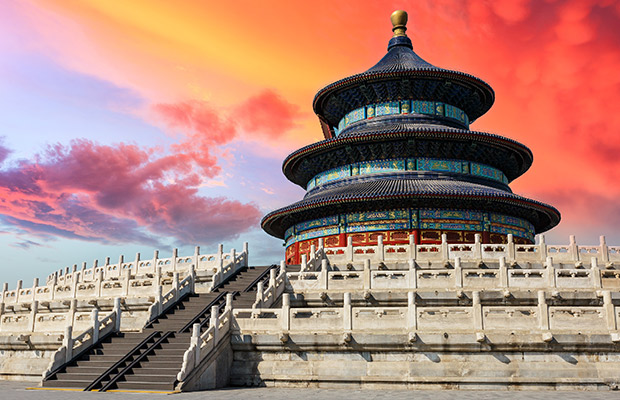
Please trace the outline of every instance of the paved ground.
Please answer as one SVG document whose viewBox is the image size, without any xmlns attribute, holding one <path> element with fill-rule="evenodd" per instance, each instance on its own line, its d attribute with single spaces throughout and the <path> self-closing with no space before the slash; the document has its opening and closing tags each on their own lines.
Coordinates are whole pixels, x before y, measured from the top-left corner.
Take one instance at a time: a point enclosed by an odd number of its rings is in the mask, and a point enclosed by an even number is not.
<svg viewBox="0 0 620 400">
<path fill-rule="evenodd" d="M 240 389 L 232 388 L 214 391 L 174 394 L 172 399 L 239 400 L 253 399 L 292 400 L 310 399 L 317 400 L 345 399 L 368 400 L 394 400 L 405 399 L 428 400 L 483 400 L 506 399 L 539 399 L 562 400 L 585 399 L 591 400 L 606 399 L 620 399 L 620 391 L 595 392 L 565 391 L 548 392 L 534 391 L 512 392 L 504 391 L 500 392 L 490 391 L 415 391 L 393 390 L 356 390 L 334 389 L 282 389 L 262 388 Z M 17 382 L 0 381 L 0 400 L 58 400 L 89 399 L 132 399 L 164 398 L 166 394 L 114 393 L 108 393 L 65 391 L 27 390 L 32 384 Z"/>
</svg>

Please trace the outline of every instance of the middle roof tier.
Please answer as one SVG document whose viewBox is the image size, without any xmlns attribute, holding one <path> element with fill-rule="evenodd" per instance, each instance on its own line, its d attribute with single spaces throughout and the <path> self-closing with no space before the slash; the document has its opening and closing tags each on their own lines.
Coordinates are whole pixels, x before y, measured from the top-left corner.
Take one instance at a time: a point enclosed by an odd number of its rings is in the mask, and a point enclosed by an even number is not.
<svg viewBox="0 0 620 400">
<path fill-rule="evenodd" d="M 283 162 L 283 172 L 290 181 L 306 189 L 310 181 L 320 173 L 336 168 L 359 162 L 411 158 L 445 159 L 467 161 L 487 165 L 503 172 L 508 183 L 525 173 L 531 165 L 533 160 L 532 152 L 526 146 L 509 138 L 488 133 L 434 125 L 410 124 L 384 117 L 380 124 L 368 124 L 338 137 L 321 141 L 304 147 L 290 154 Z"/>
</svg>

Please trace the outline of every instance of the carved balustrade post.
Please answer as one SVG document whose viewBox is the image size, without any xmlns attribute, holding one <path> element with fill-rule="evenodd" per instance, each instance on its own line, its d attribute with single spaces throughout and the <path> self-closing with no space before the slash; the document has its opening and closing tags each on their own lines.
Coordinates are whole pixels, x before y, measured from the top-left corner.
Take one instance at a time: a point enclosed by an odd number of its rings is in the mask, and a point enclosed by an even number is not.
<svg viewBox="0 0 620 400">
<path fill-rule="evenodd" d="M 549 322 L 549 314 L 548 305 L 545 296 L 545 292 L 542 290 L 538 292 L 538 304 L 539 324 L 539 328 L 543 331 L 549 331 L 550 327 Z"/>
<path fill-rule="evenodd" d="M 483 321 L 482 308 L 480 298 L 480 291 L 473 291 L 472 294 L 473 319 L 473 327 L 475 332 L 478 333 L 483 331 Z"/>
<path fill-rule="evenodd" d="M 194 266 L 194 270 L 195 270 L 199 268 L 200 256 L 200 246 L 195 246 L 193 258 L 194 258 L 194 263 L 193 261 Z"/>
<path fill-rule="evenodd" d="M 35 300 L 32 303 L 31 311 L 29 317 L 29 332 L 34 332 L 35 330 L 36 319 L 38 311 L 39 301 Z"/>
<path fill-rule="evenodd" d="M 124 255 L 120 255 L 119 257 L 118 266 L 116 277 L 120 277 L 123 269 L 123 265 L 122 265 L 124 262 Z M 110 272 L 111 274 L 113 273 L 111 272 Z M 113 274 L 112 276 L 114 276 Z"/>
<path fill-rule="evenodd" d="M 126 298 L 129 294 L 131 277 L 132 273 L 131 269 L 127 268 L 124 272 L 124 275 L 123 294 Z"/>
<path fill-rule="evenodd" d="M 233 305 L 234 295 L 231 293 L 227 293 L 226 298 L 225 312 L 226 311 L 232 311 L 233 307 Z"/>
<path fill-rule="evenodd" d="M 617 332 L 617 322 L 614 304 L 613 304 L 610 291 L 606 290 L 602 292 L 603 298 L 603 304 L 608 331 L 615 333 Z"/>
<path fill-rule="evenodd" d="M 77 295 L 78 279 L 76 279 L 76 272 L 74 271 L 71 276 L 71 297 L 76 299 Z M 73 265 L 75 266 L 73 267 L 77 269 L 77 265 Z"/>
<path fill-rule="evenodd" d="M 464 287 L 463 286 L 463 272 L 461 264 L 461 258 L 459 257 L 455 257 L 454 264 L 454 271 L 455 287 L 460 288 Z"/>
<path fill-rule="evenodd" d="M 442 233 L 441 238 L 441 249 L 442 263 L 445 263 L 449 261 L 449 248 L 447 240 L 447 235 Z"/>
<path fill-rule="evenodd" d="M 106 257 L 104 265 L 101 270 L 102 270 L 104 274 L 101 280 L 105 279 L 107 277 L 108 273 L 108 268 L 110 264 L 110 257 Z"/>
<path fill-rule="evenodd" d="M 55 299 L 57 283 L 58 278 L 57 273 L 54 273 L 52 277 L 51 284 L 51 292 L 50 299 L 53 300 Z"/>
<path fill-rule="evenodd" d="M 69 300 L 69 309 L 67 315 L 67 321 L 68 325 L 73 326 L 74 326 L 75 320 L 75 316 L 77 308 L 77 300 L 73 298 Z"/>
<path fill-rule="evenodd" d="M 475 241 L 474 246 L 474 259 L 478 260 L 482 260 L 482 240 L 481 235 L 477 233 L 474 236 Z"/>
<path fill-rule="evenodd" d="M 39 286 L 39 278 L 35 278 L 33 279 L 32 292 L 32 301 L 35 301 L 37 296 L 37 290 Z"/>
<path fill-rule="evenodd" d="M 301 271 L 300 278 L 304 277 L 303 276 L 303 272 L 305 272 L 307 268 L 307 256 L 308 255 L 304 254 L 302 255 L 301 256 L 301 262 L 300 273 Z"/>
<path fill-rule="evenodd" d="M 500 287 L 503 288 L 508 288 L 509 284 L 508 279 L 508 271 L 506 263 L 506 260 L 504 256 L 500 256 L 502 257 L 499 257 L 499 275 Z"/>
<path fill-rule="evenodd" d="M 159 251 L 155 249 L 152 261 L 152 268 L 151 272 L 155 274 L 157 270 L 157 268 L 161 268 L 158 264 Z M 160 269 L 160 273 L 161 275 L 161 271 Z M 159 283 L 160 282 L 156 283 L 159 284 Z"/>
<path fill-rule="evenodd" d="M 285 293 L 282 295 L 282 299 L 281 320 L 282 325 L 281 327 L 283 332 L 288 332 L 290 329 L 290 294 Z"/>
<path fill-rule="evenodd" d="M 115 298 L 114 301 L 115 324 L 115 326 L 114 330 L 119 333 L 121 329 L 121 319 L 122 315 L 121 304 L 121 298 Z"/>
<path fill-rule="evenodd" d="M 556 269 L 553 263 L 553 258 L 551 257 L 547 257 L 544 263 L 545 269 L 545 271 L 547 275 L 547 279 L 548 285 L 551 288 L 556 288 L 557 286 L 556 275 Z"/>
<path fill-rule="evenodd" d="M 595 257 L 591 258 L 591 266 L 590 275 L 592 286 L 597 289 L 602 288 L 601 270 L 600 269 L 598 265 L 598 261 Z"/>
<path fill-rule="evenodd" d="M 97 274 L 96 293 L 96 297 L 100 297 L 102 296 L 102 292 L 104 279 L 104 273 L 103 269 L 107 267 L 102 267 L 102 268 L 98 270 Z"/>
<path fill-rule="evenodd" d="M 83 261 L 82 266 L 78 274 L 79 274 L 77 278 L 78 283 L 83 282 L 84 282 L 85 276 L 85 272 L 87 268 L 87 263 Z"/>
<path fill-rule="evenodd" d="M 540 234 L 538 235 L 539 241 L 538 247 L 539 251 L 539 255 L 541 262 L 545 262 L 544 261 L 547 257 L 547 247 L 544 234 Z"/>
<path fill-rule="evenodd" d="M 354 255 L 353 246 L 353 238 L 350 236 L 348 236 L 347 239 L 347 244 L 345 252 L 346 252 L 346 260 L 352 262 L 353 260 Z"/>
<path fill-rule="evenodd" d="M 73 344 L 74 342 L 72 336 L 73 328 L 71 325 L 67 325 L 65 329 L 65 334 L 63 340 L 63 347 L 64 345 L 66 349 L 65 358 L 65 362 L 68 362 L 67 363 L 72 359 L 73 355 Z"/>
<path fill-rule="evenodd" d="M 417 288 L 417 267 L 416 263 L 414 259 L 410 259 L 408 263 L 409 267 L 408 286 L 409 289 L 413 289 Z"/>
<path fill-rule="evenodd" d="M 163 312 L 163 287 L 160 285 L 159 284 L 156 288 L 157 292 L 157 314 L 158 316 L 162 314 Z"/>
<path fill-rule="evenodd" d="M 190 265 L 189 275 L 190 277 L 190 292 L 193 294 L 197 293 L 196 292 L 196 269 L 195 265 Z"/>
<path fill-rule="evenodd" d="M 176 248 L 174 248 L 172 254 L 172 269 L 173 271 L 177 271 L 178 255 L 178 249 Z"/>
<path fill-rule="evenodd" d="M 219 244 L 218 247 L 218 251 L 217 256 L 218 262 L 220 262 L 219 265 L 222 265 L 220 261 L 224 258 L 223 257 L 223 244 Z"/>
<path fill-rule="evenodd" d="M 262 281 L 257 283 L 257 290 L 255 304 L 253 304 L 253 308 L 257 308 L 256 307 L 260 308 L 264 305 L 263 304 L 263 303 L 264 283 Z"/>
<path fill-rule="evenodd" d="M 249 246 L 248 242 L 244 242 L 243 244 L 244 262 L 243 266 L 246 267 L 250 266 L 249 265 Z"/>
<path fill-rule="evenodd" d="M 323 259 L 322 261 L 321 259 L 321 269 L 319 277 L 321 281 L 321 287 L 324 291 L 328 289 L 328 276 L 329 270 L 328 265 L 328 261 L 327 259 Z"/>
<path fill-rule="evenodd" d="M 379 261 L 385 261 L 385 254 L 384 243 L 384 239 L 383 235 L 378 235 L 377 244 L 377 252 L 379 257 Z"/>
<path fill-rule="evenodd" d="M 317 268 L 317 266 L 316 261 L 317 263 L 316 256 L 316 247 L 313 243 L 310 248 L 310 254 L 308 262 L 309 266 L 311 270 L 316 270 Z"/>
<path fill-rule="evenodd" d="M 276 271 L 274 268 L 270 269 L 269 280 L 269 286 L 272 297 L 272 299 L 275 299 L 276 298 L 272 296 L 275 296 L 276 282 Z"/>
<path fill-rule="evenodd" d="M 173 287 L 174 299 L 175 303 L 178 299 L 179 297 L 179 274 L 178 272 L 174 272 L 173 275 Z"/>
<path fill-rule="evenodd" d="M 133 268 L 134 268 L 134 274 L 137 274 L 138 272 L 139 266 L 141 259 L 141 253 L 139 252 L 137 252 L 136 255 Z"/>
<path fill-rule="evenodd" d="M 605 263 L 609 261 L 609 251 L 608 247 L 606 243 L 606 239 L 604 235 L 603 235 L 599 237 L 600 241 L 599 252 L 601 257 L 601 261 Z"/>
<path fill-rule="evenodd" d="M 200 332 L 201 328 L 199 323 L 195 323 L 192 327 L 192 334 L 190 346 L 194 346 L 194 368 L 197 367 L 200 361 L 201 353 Z"/>
<path fill-rule="evenodd" d="M 411 291 L 406 294 L 408 295 L 407 308 L 407 329 L 409 333 L 417 331 L 417 307 L 415 301 L 416 293 Z"/>
<path fill-rule="evenodd" d="M 154 289 L 156 294 L 159 293 L 161 294 L 162 283 L 161 280 L 162 273 L 161 269 L 162 269 L 160 265 L 157 265 L 156 268 L 154 278 Z"/>
<path fill-rule="evenodd" d="M 370 290 L 372 287 L 372 280 L 371 265 L 371 261 L 370 259 L 366 259 L 364 260 L 363 271 L 363 288 L 366 292 L 366 290 Z M 324 288 L 327 289 L 327 287 Z"/>
<path fill-rule="evenodd" d="M 22 288 L 23 282 L 22 280 L 18 280 L 16 288 L 16 292 L 15 301 L 16 304 L 19 303 L 20 299 L 20 292 Z"/>
<path fill-rule="evenodd" d="M 99 332 L 100 328 L 99 317 L 99 312 L 97 308 L 96 308 L 92 310 L 91 315 L 91 320 L 93 329 L 92 340 L 93 345 L 99 341 Z"/>
<path fill-rule="evenodd" d="M 415 260 L 417 257 L 417 247 L 415 241 L 415 236 L 414 234 L 410 234 L 409 237 L 409 258 Z"/>
<path fill-rule="evenodd" d="M 345 332 L 352 330 L 352 314 L 351 293 L 349 292 L 344 293 L 343 310 L 343 328 Z"/>
<path fill-rule="evenodd" d="M 515 245 L 514 241 L 513 234 L 508 234 L 507 237 L 507 242 L 506 246 L 507 250 L 507 258 L 508 262 L 512 263 L 514 262 L 516 258 L 515 251 Z"/>
<path fill-rule="evenodd" d="M 93 262 L 93 265 L 91 269 L 90 278 L 90 282 L 95 281 L 96 277 L 96 271 L 98 267 L 98 260 L 95 259 Z"/>
<path fill-rule="evenodd" d="M 219 339 L 218 326 L 219 328 L 219 307 L 217 306 L 212 306 L 211 309 L 210 324 L 210 328 L 213 328 L 213 337 L 212 339 L 214 344 L 214 348 L 217 344 Z"/>
<path fill-rule="evenodd" d="M 578 262 L 580 259 L 578 245 L 577 247 L 575 235 L 570 235 L 569 238 L 569 251 L 571 256 L 571 260 L 574 262 Z"/>
</svg>

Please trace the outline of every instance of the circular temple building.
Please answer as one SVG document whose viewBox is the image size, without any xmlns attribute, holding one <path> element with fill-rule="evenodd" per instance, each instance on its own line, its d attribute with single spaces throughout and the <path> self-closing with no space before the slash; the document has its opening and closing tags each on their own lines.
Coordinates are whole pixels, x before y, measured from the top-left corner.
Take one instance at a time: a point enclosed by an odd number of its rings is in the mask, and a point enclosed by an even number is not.
<svg viewBox="0 0 620 400">
<path fill-rule="evenodd" d="M 313 107 L 320 120 L 325 140 L 304 147 L 290 154 L 283 163 L 283 172 L 289 180 L 308 190 L 303 200 L 267 214 L 262 221 L 262 227 L 268 233 L 286 241 L 286 263 L 299 264 L 301 254 L 309 254 L 310 246 L 323 237 L 325 247 L 343 247 L 351 237 L 353 246 L 375 245 L 381 235 L 385 244 L 408 243 L 411 234 L 417 244 L 438 243 L 444 233 L 449 243 L 473 243 L 479 233 L 483 243 L 505 243 L 510 233 L 516 243 L 533 243 L 535 234 L 548 230 L 559 223 L 560 214 L 554 207 L 513 193 L 508 184 L 527 171 L 533 160 L 532 152 L 524 145 L 505 137 L 469 130 L 469 124 L 487 112 L 494 103 L 494 91 L 487 83 L 469 74 L 440 68 L 425 61 L 413 51 L 412 42 L 406 35 L 407 14 L 402 10 L 392 13 L 393 35 L 389 42 L 387 54 L 374 66 L 366 71 L 340 80 L 321 89 L 314 98 Z"/>
</svg>

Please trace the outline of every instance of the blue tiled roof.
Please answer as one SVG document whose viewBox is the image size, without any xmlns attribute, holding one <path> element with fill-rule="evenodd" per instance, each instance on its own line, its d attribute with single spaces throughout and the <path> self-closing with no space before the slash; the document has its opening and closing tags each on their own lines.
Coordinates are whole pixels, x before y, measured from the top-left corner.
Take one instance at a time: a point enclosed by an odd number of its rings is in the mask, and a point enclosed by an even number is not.
<svg viewBox="0 0 620 400">
<path fill-rule="evenodd" d="M 416 98 L 420 100 L 442 101 L 465 110 L 471 122 L 486 112 L 493 104 L 495 95 L 493 90 L 487 83 L 476 77 L 467 73 L 439 68 L 425 61 L 412 50 L 409 38 L 394 38 L 398 44 L 391 40 L 387 53 L 376 65 L 364 72 L 337 81 L 326 86 L 317 93 L 313 101 L 314 112 L 323 118 L 330 126 L 335 126 L 344 114 L 366 104 L 410 98 Z"/>
<path fill-rule="evenodd" d="M 290 224 L 305 220 L 309 210 L 314 210 L 314 216 L 335 214 L 333 204 L 342 204 L 348 209 L 355 204 L 357 208 L 385 207 L 385 201 L 398 201 L 403 206 L 407 206 L 413 202 L 427 206 L 440 206 L 473 209 L 509 209 L 510 213 L 528 220 L 535 226 L 537 231 L 544 231 L 558 224 L 560 217 L 559 212 L 552 206 L 505 191 L 483 185 L 456 180 L 434 179 L 383 179 L 379 177 L 371 180 L 361 180 L 357 182 L 345 181 L 326 186 L 323 190 L 315 191 L 300 201 L 270 213 L 263 218 L 262 225 L 267 232 L 275 236 L 281 237 Z"/>
<path fill-rule="evenodd" d="M 502 170 L 510 181 L 524 173 L 530 167 L 533 160 L 532 152 L 524 145 L 511 139 L 489 133 L 432 125 L 409 124 L 391 121 L 385 117 L 385 123 L 375 123 L 357 127 L 334 139 L 329 139 L 314 143 L 301 148 L 292 153 L 284 160 L 282 169 L 287 178 L 293 182 L 304 187 L 309 179 L 318 173 L 331 168 L 360 160 L 348 160 L 344 157 L 351 157 L 350 150 L 357 147 L 370 146 L 374 143 L 384 143 L 411 140 L 444 143 L 450 142 L 454 147 L 455 154 L 443 154 L 442 157 L 466 160 L 485 163 Z M 402 156 L 411 157 L 421 156 L 426 157 L 440 156 L 431 154 L 430 149 L 424 154 L 414 154 L 417 149 L 409 147 L 403 150 L 407 154 L 382 154 L 374 153 L 376 158 L 365 158 L 366 161 L 377 159 L 398 157 Z M 478 151 L 468 153 L 460 149 L 457 154 L 457 143 L 478 144 Z M 329 158 L 329 165 L 324 167 L 316 160 L 305 162 L 316 157 Z M 449 146 L 443 144 L 441 151 L 449 151 Z M 498 158 L 491 161 L 485 154 Z M 483 146 L 493 150 L 485 153 Z M 307 170 L 299 170 L 302 163 Z M 511 161 L 510 154 L 517 161 Z M 343 153 L 342 149 L 350 149 Z M 337 156 L 343 159 L 338 161 Z"/>
</svg>

